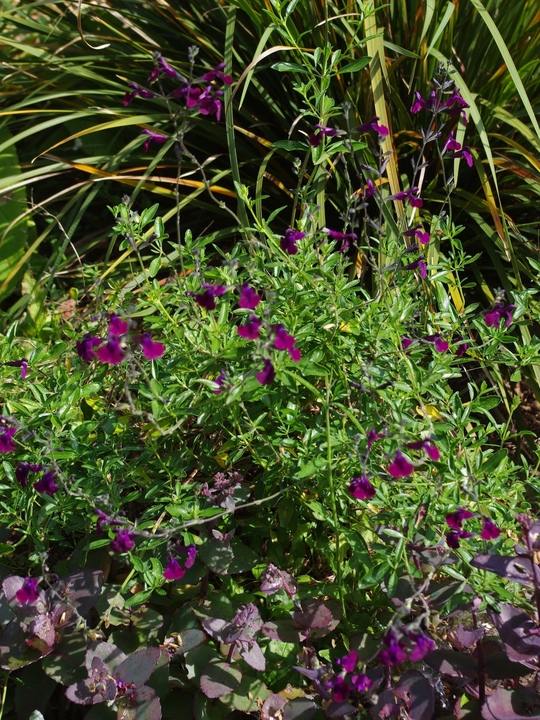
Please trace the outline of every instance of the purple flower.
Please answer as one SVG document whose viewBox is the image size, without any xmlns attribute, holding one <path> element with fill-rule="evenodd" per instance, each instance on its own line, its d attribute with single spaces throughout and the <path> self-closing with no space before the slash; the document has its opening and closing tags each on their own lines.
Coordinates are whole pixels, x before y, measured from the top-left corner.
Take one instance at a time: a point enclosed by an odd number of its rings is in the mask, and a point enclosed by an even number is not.
<svg viewBox="0 0 540 720">
<path fill-rule="evenodd" d="M 427 267 L 425 261 L 425 257 L 422 255 L 416 260 L 403 267 L 404 270 L 411 270 L 418 269 L 420 273 L 421 278 L 424 279 L 427 277 Z"/>
<path fill-rule="evenodd" d="M 16 592 L 15 596 L 18 602 L 22 604 L 28 604 L 35 603 L 39 597 L 39 589 L 37 588 L 39 580 L 38 578 L 26 577 L 21 588 Z"/>
<path fill-rule="evenodd" d="M 461 149 L 461 145 L 455 138 L 454 133 L 452 130 L 449 135 L 448 139 L 444 146 L 443 153 L 448 152 L 453 152 Z"/>
<path fill-rule="evenodd" d="M 221 80 L 224 84 L 228 85 L 232 85 L 232 79 L 230 75 L 226 75 L 222 72 L 225 67 L 225 63 L 221 62 L 214 69 L 206 73 L 205 74 L 202 79 L 207 82 L 211 82 L 217 79 Z"/>
<path fill-rule="evenodd" d="M 169 556 L 169 560 L 163 572 L 163 577 L 167 580 L 177 580 L 182 578 L 185 573 L 185 569 L 181 567 L 177 560 L 176 560 L 171 553 Z"/>
<path fill-rule="evenodd" d="M 350 689 L 346 681 L 342 678 L 338 678 L 340 677 L 334 679 L 332 683 L 333 689 L 333 700 L 336 702 L 345 702 L 350 694 Z"/>
<path fill-rule="evenodd" d="M 440 453 L 438 449 L 434 443 L 430 440 L 425 440 L 423 441 L 419 441 L 411 442 L 407 443 L 407 447 L 411 449 L 424 450 L 430 459 L 437 462 L 440 458 Z"/>
<path fill-rule="evenodd" d="M 0 426 L 0 453 L 6 453 L 14 451 L 18 448 L 13 441 L 13 437 L 17 431 L 17 428 L 13 427 L 4 427 Z"/>
<path fill-rule="evenodd" d="M 423 206 L 423 201 L 415 196 L 419 189 L 416 185 L 415 187 L 399 192 L 394 195 L 388 197 L 388 200 L 397 200 L 401 201 L 408 200 L 411 207 L 420 208 Z"/>
<path fill-rule="evenodd" d="M 346 655 L 341 658 L 336 659 L 336 664 L 340 667 L 347 673 L 351 673 L 355 670 L 358 663 L 359 656 L 357 652 L 352 650 Z"/>
<path fill-rule="evenodd" d="M 141 133 L 149 136 L 145 141 L 143 145 L 143 150 L 145 153 L 148 151 L 151 142 L 155 142 L 159 144 L 165 143 L 169 138 L 169 136 L 158 133 L 148 129 L 143 129 Z"/>
<path fill-rule="evenodd" d="M 213 382 L 218 385 L 218 388 L 212 392 L 217 395 L 221 394 L 225 390 L 230 389 L 231 385 L 228 381 L 227 377 L 224 370 L 222 370 L 220 375 Z"/>
<path fill-rule="evenodd" d="M 458 115 L 463 114 L 463 110 L 470 107 L 466 101 L 462 97 L 459 90 L 460 89 L 456 89 L 449 98 L 445 101 L 444 106 L 445 112 L 451 115 Z"/>
<path fill-rule="evenodd" d="M 423 633 L 413 635 L 409 635 L 409 639 L 413 642 L 414 646 L 409 656 L 409 660 L 413 662 L 417 662 L 425 658 L 427 654 L 436 648 L 436 645 L 434 641 Z"/>
<path fill-rule="evenodd" d="M 132 91 L 126 91 L 122 102 L 125 107 L 129 106 L 137 96 L 147 99 L 155 97 L 156 95 L 155 93 L 141 86 L 134 82 L 130 82 L 128 87 L 132 88 Z"/>
<path fill-rule="evenodd" d="M 456 357 L 460 357 L 464 356 L 467 352 L 469 348 L 469 346 L 466 342 L 462 342 L 463 340 L 463 336 L 459 336 L 456 341 L 460 343 L 456 351 Z"/>
<path fill-rule="evenodd" d="M 200 88 L 188 88 L 186 95 L 186 105 L 188 108 L 195 107 L 201 115 L 216 115 L 216 119 L 219 123 L 221 116 L 221 102 L 218 98 L 223 95 L 222 91 L 217 89 L 209 84 L 204 90 Z"/>
<path fill-rule="evenodd" d="M 164 354 L 165 348 L 164 344 L 156 341 L 152 341 L 151 336 L 149 332 L 145 332 L 142 336 L 141 340 L 141 344 L 144 357 L 148 359 L 155 359 L 160 357 Z"/>
<path fill-rule="evenodd" d="M 389 135 L 389 129 L 384 125 L 378 124 L 379 116 L 374 116 L 373 118 L 360 126 L 356 129 L 360 132 L 368 132 L 371 130 L 375 132 L 379 137 L 385 137 Z"/>
<path fill-rule="evenodd" d="M 293 255 L 297 253 L 299 249 L 295 246 L 297 242 L 305 237 L 304 233 L 289 228 L 285 231 L 285 235 L 280 239 L 280 245 L 283 251 L 289 254 Z"/>
<path fill-rule="evenodd" d="M 26 487 L 28 483 L 28 476 L 30 472 L 39 472 L 44 469 L 42 465 L 32 464 L 23 461 L 19 462 L 15 471 L 15 477 L 22 487 Z"/>
<path fill-rule="evenodd" d="M 184 565 L 185 569 L 190 569 L 194 564 L 196 556 L 196 547 L 193 543 L 187 546 L 181 545 L 177 542 L 175 549 L 178 553 L 187 555 Z"/>
<path fill-rule="evenodd" d="M 409 346 L 413 344 L 414 340 L 406 336 L 402 336 L 400 337 L 401 343 L 401 349 L 406 350 Z"/>
<path fill-rule="evenodd" d="M 256 374 L 256 379 L 261 385 L 265 385 L 270 384 L 274 380 L 275 376 L 275 371 L 272 363 L 270 359 L 266 359 L 265 364 L 262 370 Z"/>
<path fill-rule="evenodd" d="M 390 667 L 402 663 L 406 658 L 406 653 L 405 653 L 401 643 L 397 638 L 392 631 L 383 638 L 383 642 L 387 647 L 378 653 L 378 658 L 381 663 L 387 667 Z"/>
<path fill-rule="evenodd" d="M 456 549 L 460 547 L 460 539 L 465 538 L 471 537 L 471 533 L 467 531 L 462 530 L 446 533 L 446 541 L 448 545 L 451 549 Z"/>
<path fill-rule="evenodd" d="M 468 146 L 464 146 L 463 149 L 461 145 L 454 137 L 454 133 L 451 132 L 443 150 L 443 154 L 447 152 L 451 152 L 451 157 L 456 158 L 464 158 L 470 168 L 473 164 L 473 159 Z"/>
<path fill-rule="evenodd" d="M 349 247 L 351 242 L 357 240 L 357 236 L 354 232 L 349 233 L 345 233 L 329 229 L 330 228 L 323 228 L 323 232 L 325 232 L 329 235 L 331 239 L 337 241 L 341 243 L 340 247 L 338 248 L 339 252 L 345 252 Z"/>
<path fill-rule="evenodd" d="M 110 317 L 109 324 L 109 335 L 120 336 L 125 335 L 129 329 L 129 322 L 121 319 L 117 315 L 113 313 Z"/>
<path fill-rule="evenodd" d="M 54 478 L 54 471 L 50 470 L 44 473 L 41 479 L 33 484 L 34 489 L 39 493 L 48 495 L 53 496 L 58 490 L 58 486 Z"/>
<path fill-rule="evenodd" d="M 485 326 L 499 328 L 501 320 L 505 321 L 506 328 L 508 328 L 512 322 L 513 316 L 513 310 L 515 309 L 515 305 L 511 304 L 507 305 L 500 301 L 495 303 L 492 308 L 484 313 Z"/>
<path fill-rule="evenodd" d="M 133 540 L 134 534 L 122 529 L 119 530 L 115 530 L 115 538 L 110 544 L 111 549 L 115 552 L 119 553 L 123 553 L 128 551 L 132 549 L 135 544 Z"/>
<path fill-rule="evenodd" d="M 251 315 L 248 322 L 243 325 L 238 326 L 237 330 L 239 335 L 245 339 L 254 340 L 260 338 L 260 328 L 263 323 L 262 319 L 258 319 L 255 315 Z"/>
<path fill-rule="evenodd" d="M 199 306 L 207 310 L 215 309 L 216 305 L 215 301 L 215 297 L 223 295 L 227 291 L 227 287 L 222 285 L 205 284 L 203 286 L 203 293 L 197 293 L 188 291 L 188 295 L 194 296 L 195 300 Z"/>
<path fill-rule="evenodd" d="M 245 309 L 255 309 L 261 301 L 261 296 L 253 289 L 246 283 L 240 287 L 240 297 L 238 303 L 239 307 Z"/>
<path fill-rule="evenodd" d="M 344 131 L 339 130 L 329 127 L 322 126 L 319 124 L 315 124 L 314 128 L 319 131 L 315 134 L 308 135 L 309 143 L 313 147 L 317 147 L 321 144 L 323 137 L 332 137 L 343 133 Z"/>
<path fill-rule="evenodd" d="M 98 517 L 96 524 L 96 531 L 98 536 L 101 536 L 103 532 L 103 525 L 111 525 L 116 523 L 115 519 L 99 509 L 96 509 L 93 511 Z"/>
<path fill-rule="evenodd" d="M 103 342 L 100 338 L 92 336 L 88 333 L 86 333 L 81 341 L 76 342 L 76 350 L 80 358 L 85 362 L 91 362 L 96 355 L 94 347 L 98 346 Z"/>
<path fill-rule="evenodd" d="M 361 673 L 352 675 L 351 679 L 351 683 L 353 687 L 356 692 L 368 692 L 374 682 L 365 674 Z"/>
<path fill-rule="evenodd" d="M 416 114 L 423 110 L 428 108 L 426 103 L 418 91 L 415 91 L 415 100 L 410 108 L 411 114 Z"/>
<path fill-rule="evenodd" d="M 440 353 L 447 352 L 449 348 L 449 343 L 441 338 L 440 332 L 432 335 L 426 336 L 425 340 L 429 341 L 434 343 L 435 350 Z"/>
<path fill-rule="evenodd" d="M 117 336 L 112 335 L 106 344 L 98 348 L 96 352 L 97 357 L 100 362 L 106 363 L 114 365 L 121 363 L 124 360 L 125 356 L 124 350 L 122 349 L 120 341 Z"/>
<path fill-rule="evenodd" d="M 348 489 L 349 493 L 353 498 L 361 500 L 370 499 L 375 495 L 376 491 L 372 484 L 364 474 L 360 478 L 351 478 Z"/>
<path fill-rule="evenodd" d="M 452 513 L 448 513 L 445 520 L 447 525 L 453 530 L 458 531 L 462 529 L 462 525 L 463 521 L 469 519 L 473 517 L 473 513 L 466 509 L 458 505 L 457 510 Z"/>
<path fill-rule="evenodd" d="M 430 236 L 428 232 L 424 231 L 422 226 L 419 225 L 406 231 L 403 235 L 410 237 L 416 237 L 422 245 L 427 245 L 430 240 Z"/>
<path fill-rule="evenodd" d="M 2 365 L 21 368 L 21 372 L 20 375 L 21 379 L 25 379 L 27 374 L 28 358 L 24 358 L 17 361 L 12 361 L 1 363 Z"/>
<path fill-rule="evenodd" d="M 402 453 L 398 450 L 392 463 L 389 465 L 388 470 L 389 474 L 394 478 L 408 477 L 414 473 L 414 466 L 404 457 Z"/>
<path fill-rule="evenodd" d="M 273 345 L 278 350 L 286 350 L 294 362 L 298 362 L 301 358 L 301 353 L 299 349 L 294 347 L 296 342 L 294 337 L 287 332 L 281 324 L 273 327 L 275 333 Z"/>
<path fill-rule="evenodd" d="M 483 522 L 483 526 L 481 532 L 481 538 L 485 540 L 490 540 L 498 538 L 501 534 L 501 530 L 495 525 L 491 519 L 484 517 Z"/>
</svg>

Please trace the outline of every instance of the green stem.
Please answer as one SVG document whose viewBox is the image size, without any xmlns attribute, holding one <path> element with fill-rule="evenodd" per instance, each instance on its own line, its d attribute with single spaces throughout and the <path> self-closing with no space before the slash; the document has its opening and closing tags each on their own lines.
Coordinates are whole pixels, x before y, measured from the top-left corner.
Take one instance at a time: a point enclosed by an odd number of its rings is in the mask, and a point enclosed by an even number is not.
<svg viewBox="0 0 540 720">
<path fill-rule="evenodd" d="M 325 378 L 326 390 L 325 416 L 326 430 L 327 458 L 328 488 L 330 493 L 335 539 L 335 561 L 336 577 L 338 585 L 339 596 L 342 608 L 343 618 L 347 624 L 347 617 L 343 590 L 342 573 L 340 553 L 340 533 L 334 482 L 332 464 L 332 448 L 330 418 L 330 402 L 331 398 L 329 377 L 327 374 Z"/>
<path fill-rule="evenodd" d="M 3 715 L 6 701 L 8 683 L 9 679 L 9 672 L 5 674 L 3 687 L 2 688 L 2 694 L 0 702 L 0 720 L 2 720 Z"/>
</svg>

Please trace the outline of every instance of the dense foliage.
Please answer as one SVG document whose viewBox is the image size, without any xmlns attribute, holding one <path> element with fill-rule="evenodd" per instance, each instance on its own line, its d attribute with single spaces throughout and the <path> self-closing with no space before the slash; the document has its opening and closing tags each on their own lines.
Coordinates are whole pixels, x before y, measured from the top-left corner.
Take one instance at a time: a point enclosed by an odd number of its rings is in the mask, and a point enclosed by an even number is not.
<svg viewBox="0 0 540 720">
<path fill-rule="evenodd" d="M 503 14 L 499 3 L 391 2 L 382 8 L 368 3 L 219 3 L 208 0 L 175 8 L 167 2 L 108 6 L 20 3 L 4 13 L 4 168 L 0 258 L 2 313 L 0 435 L 2 499 L 0 503 L 0 666 L 4 671 L 1 718 L 168 719 L 372 717 L 502 719 L 538 717 L 540 577 L 538 448 L 532 412 L 540 377 L 534 205 L 539 186 L 534 151 L 540 140 L 532 102 L 539 72 L 520 28 L 539 32 L 533 3 L 521 0 Z"/>
</svg>

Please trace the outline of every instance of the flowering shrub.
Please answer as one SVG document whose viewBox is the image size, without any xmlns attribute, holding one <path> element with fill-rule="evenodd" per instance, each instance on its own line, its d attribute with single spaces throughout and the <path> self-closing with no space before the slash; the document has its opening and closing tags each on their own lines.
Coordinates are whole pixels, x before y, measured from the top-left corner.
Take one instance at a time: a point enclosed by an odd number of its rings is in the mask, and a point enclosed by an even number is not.
<svg viewBox="0 0 540 720">
<path fill-rule="evenodd" d="M 531 588 L 537 608 L 540 582 L 535 563 L 538 530 L 528 490 L 535 482 L 534 456 L 509 451 L 527 437 L 515 431 L 502 373 L 538 361 L 538 346 L 523 347 L 513 329 L 526 317 L 526 292 L 498 293 L 489 304 L 465 300 L 460 278 L 474 259 L 466 255 L 449 213 L 450 183 L 443 207 L 426 209 L 422 195 L 423 150 L 433 142 L 443 169 L 450 159 L 471 163 L 471 151 L 456 140 L 455 125 L 466 121 L 468 105 L 446 71 L 434 80 L 426 99 L 417 92 L 410 112 L 423 118 L 421 156 L 414 160 L 407 190 L 386 187 L 388 127 L 376 116 L 351 130 L 342 111 L 300 87 L 306 107 L 302 139 L 286 147 L 304 151 L 290 217 L 260 213 L 260 199 L 238 183 L 238 197 L 252 224 L 239 227 L 245 239 L 227 251 L 212 246 L 212 236 L 193 238 L 190 231 L 170 242 L 157 206 L 135 210 L 129 197 L 113 208 L 112 242 L 137 257 L 142 271 L 84 298 L 90 306 L 57 330 L 57 342 L 13 354 L 9 342 L 1 345 L 5 381 L 0 432 L 6 498 L 1 522 L 9 530 L 0 547 L 10 571 L 3 583 L 0 664 L 30 679 L 33 663 L 63 688 L 64 697 L 73 705 L 113 707 L 119 719 L 174 717 L 179 701 L 192 703 L 196 717 L 222 717 L 234 711 L 286 718 L 337 717 L 361 713 L 376 717 L 487 717 L 525 717 L 533 696 L 514 682 L 537 668 L 538 621 L 525 594 L 521 607 L 509 603 L 508 580 Z M 233 82 L 222 63 L 200 76 L 183 76 L 158 52 L 146 86 L 130 82 L 123 104 L 153 100 L 172 108 L 166 134 L 143 128 L 145 150 L 169 143 L 182 157 L 190 124 L 202 116 L 221 123 L 224 89 Z M 337 217 L 320 205 L 321 186 L 313 183 L 323 153 L 345 167 L 352 184 L 346 191 L 346 211 Z M 501 639 L 490 646 L 479 621 L 487 617 Z M 46 709 L 47 697 L 24 701 L 23 712 Z M 85 568 L 58 581 L 62 566 Z M 524 533 L 524 541 L 511 553 L 516 527 Z"/>
</svg>

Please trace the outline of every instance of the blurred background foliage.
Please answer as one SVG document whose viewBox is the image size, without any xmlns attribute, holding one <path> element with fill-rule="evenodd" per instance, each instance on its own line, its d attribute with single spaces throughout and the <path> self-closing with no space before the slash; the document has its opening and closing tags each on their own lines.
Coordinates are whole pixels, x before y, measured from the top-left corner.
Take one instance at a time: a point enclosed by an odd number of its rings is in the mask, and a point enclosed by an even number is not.
<svg viewBox="0 0 540 720">
<path fill-rule="evenodd" d="M 455 163 L 455 189 L 452 196 L 453 221 L 466 227 L 462 236 L 467 253 L 480 255 L 470 271 L 472 294 L 490 303 L 498 286 L 510 291 L 536 288 L 539 268 L 538 205 L 540 190 L 539 65 L 540 11 L 537 0 L 447 0 L 333 1 L 327 0 L 185 0 L 180 4 L 162 0 L 118 0 L 112 2 L 3 2 L 0 16 L 2 87 L 0 100 L 0 295 L 5 323 L 21 316 L 35 300 L 38 286 L 45 297 L 53 287 L 61 294 L 84 286 L 83 276 L 126 276 L 131 249 L 121 252 L 109 237 L 111 218 L 106 206 L 116 204 L 127 193 L 135 210 L 159 203 L 172 246 L 186 229 L 229 247 L 240 237 L 236 214 L 245 225 L 246 216 L 236 197 L 234 180 L 242 182 L 256 198 L 259 218 L 291 203 L 296 153 L 281 141 L 305 141 L 314 124 L 330 119 L 337 128 L 355 127 L 377 114 L 392 128 L 387 148 L 396 148 L 389 169 L 390 182 L 408 188 L 412 173 L 410 160 L 421 146 L 418 118 L 409 112 L 416 91 L 426 98 L 440 62 L 452 61 L 456 83 L 472 107 L 464 141 L 473 150 L 474 166 Z M 153 53 L 160 52 L 179 72 L 189 73 L 188 47 L 199 46 L 195 69 L 202 74 L 225 59 L 234 84 L 225 90 L 226 119 L 199 116 L 193 121 L 186 144 L 193 155 L 179 161 L 168 147 L 154 145 L 144 154 L 140 130 L 170 131 L 169 114 L 161 101 L 137 98 L 128 108 L 121 103 L 130 81 L 144 85 L 153 67 Z M 337 218 L 344 209 L 344 182 L 339 164 L 327 157 L 314 171 Z M 421 181 L 426 214 L 437 213 L 446 198 L 436 163 Z M 318 73 L 313 59 L 316 48 L 331 48 L 331 73 Z M 307 108 L 295 87 L 310 84 L 314 98 L 328 98 Z M 282 214 L 277 233 L 289 224 Z M 459 132 L 457 117 L 450 120 Z"/>
</svg>

